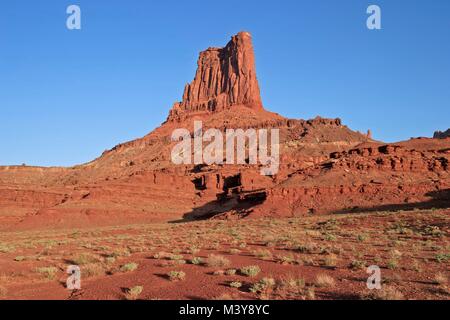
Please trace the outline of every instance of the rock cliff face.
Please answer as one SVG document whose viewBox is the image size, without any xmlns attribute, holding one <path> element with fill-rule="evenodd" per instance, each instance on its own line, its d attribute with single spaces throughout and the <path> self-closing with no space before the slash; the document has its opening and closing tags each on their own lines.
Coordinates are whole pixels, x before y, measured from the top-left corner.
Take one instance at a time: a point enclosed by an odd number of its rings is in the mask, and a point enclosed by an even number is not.
<svg viewBox="0 0 450 320">
<path fill-rule="evenodd" d="M 436 131 L 434 134 L 433 138 L 438 139 L 442 139 L 449 138 L 450 136 L 450 129 L 448 129 L 448 130 L 444 132 L 440 131 Z"/>
<path fill-rule="evenodd" d="M 194 80 L 184 88 L 183 101 L 175 104 L 169 115 L 169 120 L 176 120 L 193 113 L 222 111 L 233 106 L 240 105 L 256 110 L 261 110 L 263 109 L 258 82 L 256 76 L 255 61 L 251 35 L 247 32 L 241 32 L 232 37 L 231 41 L 223 48 L 210 48 L 205 51 L 201 52 L 198 61 L 198 66 Z"/>
</svg>

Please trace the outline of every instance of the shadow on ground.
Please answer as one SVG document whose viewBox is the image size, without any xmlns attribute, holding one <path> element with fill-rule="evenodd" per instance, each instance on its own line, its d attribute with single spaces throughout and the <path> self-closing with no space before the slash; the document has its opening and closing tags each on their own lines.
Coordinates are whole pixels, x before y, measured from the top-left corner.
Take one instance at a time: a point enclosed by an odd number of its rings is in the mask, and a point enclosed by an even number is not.
<svg viewBox="0 0 450 320">
<path fill-rule="evenodd" d="M 450 189 L 445 189 L 443 190 L 435 191 L 427 193 L 426 196 L 431 197 L 429 201 L 414 203 L 392 204 L 383 205 L 370 207 L 356 207 L 344 209 L 337 210 L 332 212 L 332 214 L 364 213 L 377 212 L 385 212 L 406 211 L 419 210 L 442 209 L 446 209 L 450 208 Z"/>
</svg>

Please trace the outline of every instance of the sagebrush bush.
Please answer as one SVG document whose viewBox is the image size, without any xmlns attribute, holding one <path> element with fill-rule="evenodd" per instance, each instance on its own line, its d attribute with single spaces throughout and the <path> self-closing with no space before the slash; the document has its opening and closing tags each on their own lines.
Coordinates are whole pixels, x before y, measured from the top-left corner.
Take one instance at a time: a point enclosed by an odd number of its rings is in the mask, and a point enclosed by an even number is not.
<svg viewBox="0 0 450 320">
<path fill-rule="evenodd" d="M 206 260 L 206 265 L 210 267 L 226 267 L 230 265 L 232 263 L 225 257 L 220 255 L 210 254 Z"/>
<path fill-rule="evenodd" d="M 203 259 L 200 257 L 194 257 L 191 261 L 191 263 L 195 265 L 199 265 L 203 263 Z"/>
<path fill-rule="evenodd" d="M 143 286 L 134 286 L 136 287 L 129 288 L 126 293 L 125 296 L 126 299 L 129 300 L 137 300 L 139 296 L 142 292 L 143 290 Z"/>
<path fill-rule="evenodd" d="M 185 272 L 181 271 L 171 271 L 166 275 L 168 276 L 170 281 L 180 281 L 184 280 L 186 275 Z"/>
<path fill-rule="evenodd" d="M 258 275 L 261 271 L 260 267 L 258 266 L 252 265 L 254 266 L 247 266 L 243 267 L 240 269 L 240 273 L 246 276 L 250 277 L 254 277 Z"/>
<path fill-rule="evenodd" d="M 138 264 L 136 263 L 128 263 L 126 264 L 121 266 L 120 269 L 121 272 L 130 272 L 136 270 L 138 268 Z"/>
</svg>

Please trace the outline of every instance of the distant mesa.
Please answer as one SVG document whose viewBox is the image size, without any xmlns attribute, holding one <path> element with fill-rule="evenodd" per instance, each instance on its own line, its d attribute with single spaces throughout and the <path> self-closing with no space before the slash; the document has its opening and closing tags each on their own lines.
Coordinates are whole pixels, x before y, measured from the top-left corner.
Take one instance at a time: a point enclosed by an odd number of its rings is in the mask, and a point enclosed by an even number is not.
<svg viewBox="0 0 450 320">
<path fill-rule="evenodd" d="M 442 139 L 449 138 L 450 136 L 450 129 L 449 129 L 444 132 L 440 131 L 436 131 L 434 134 L 433 138 L 436 139 Z"/>
<path fill-rule="evenodd" d="M 183 96 L 182 101 L 175 103 L 169 115 L 168 121 L 183 119 L 192 114 L 217 112 L 237 106 L 244 106 L 254 110 L 263 110 L 263 105 L 261 99 L 259 86 L 256 75 L 255 59 L 251 33 L 246 32 L 241 32 L 232 37 L 231 41 L 223 48 L 210 48 L 200 53 L 198 61 L 198 67 L 194 79 L 191 83 L 186 85 Z"/>
</svg>

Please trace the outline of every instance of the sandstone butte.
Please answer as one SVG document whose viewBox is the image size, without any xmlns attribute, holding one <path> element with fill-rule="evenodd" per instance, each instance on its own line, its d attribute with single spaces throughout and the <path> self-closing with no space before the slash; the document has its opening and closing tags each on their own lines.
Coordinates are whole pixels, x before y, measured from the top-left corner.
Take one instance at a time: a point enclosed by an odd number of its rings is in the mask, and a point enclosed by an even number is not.
<svg viewBox="0 0 450 320">
<path fill-rule="evenodd" d="M 265 216 L 274 217 L 290 217 L 314 214 L 400 209 L 449 207 L 449 173 L 450 139 L 431 139 L 423 138 L 388 144 L 372 140 L 371 135 L 352 131 L 338 119 L 317 118 L 309 120 L 288 119 L 266 110 L 261 100 L 255 65 L 255 59 L 251 34 L 241 31 L 223 48 L 210 48 L 200 54 L 194 80 L 185 87 L 182 101 L 175 103 L 165 123 L 143 138 L 118 145 L 91 162 L 68 168 L 49 168 L 18 166 L 0 167 L 0 225 L 2 230 L 14 230 L 103 226 L 158 221 L 185 221 L 208 218 L 223 219 L 239 219 Z M 193 120 L 202 120 L 204 128 L 280 128 L 280 172 L 275 176 L 260 176 L 258 165 L 173 165 L 170 160 L 172 131 L 177 128 L 193 128 Z"/>
</svg>

